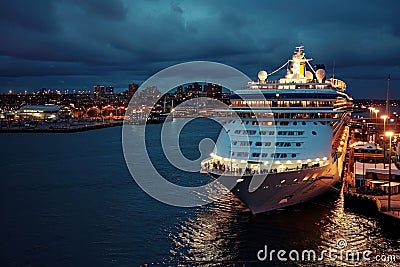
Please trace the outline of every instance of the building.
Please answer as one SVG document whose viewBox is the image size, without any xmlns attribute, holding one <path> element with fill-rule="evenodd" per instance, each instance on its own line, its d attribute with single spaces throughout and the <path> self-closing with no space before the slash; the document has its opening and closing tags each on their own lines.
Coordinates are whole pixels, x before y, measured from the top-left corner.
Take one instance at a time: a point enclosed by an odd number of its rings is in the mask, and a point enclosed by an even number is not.
<svg viewBox="0 0 400 267">
<path fill-rule="evenodd" d="M 113 95 L 114 93 L 114 87 L 109 86 L 107 87 L 106 87 L 102 85 L 97 85 L 93 87 L 93 94 L 98 97 L 98 96 L 102 96 Z"/>
<path fill-rule="evenodd" d="M 389 189 L 389 174 L 388 165 L 384 170 L 383 163 L 367 163 L 355 162 L 355 171 L 356 169 L 355 178 L 355 187 L 364 187 L 372 193 L 381 194 L 387 194 Z M 392 194 L 397 194 L 400 190 L 400 170 L 397 169 L 395 164 L 393 162 L 391 168 L 391 178 L 390 189 Z"/>
<path fill-rule="evenodd" d="M 58 105 L 25 105 L 20 108 L 17 113 L 18 117 L 22 120 L 28 119 L 33 120 L 53 120 L 69 118 L 71 117 L 71 110 L 68 106 Z"/>
<path fill-rule="evenodd" d="M 186 93 L 195 92 L 202 92 L 202 85 L 196 82 L 191 84 L 190 84 L 185 87 L 185 91 Z"/>
<path fill-rule="evenodd" d="M 137 91 L 139 87 L 139 85 L 138 84 L 132 83 L 133 84 L 129 84 L 128 87 L 128 95 L 127 93 L 128 97 L 130 97 L 131 98 Z"/>
<path fill-rule="evenodd" d="M 207 83 L 208 84 L 204 85 L 204 92 L 205 92 L 207 97 L 217 99 L 221 99 L 222 93 L 222 86 L 217 84 Z"/>
</svg>

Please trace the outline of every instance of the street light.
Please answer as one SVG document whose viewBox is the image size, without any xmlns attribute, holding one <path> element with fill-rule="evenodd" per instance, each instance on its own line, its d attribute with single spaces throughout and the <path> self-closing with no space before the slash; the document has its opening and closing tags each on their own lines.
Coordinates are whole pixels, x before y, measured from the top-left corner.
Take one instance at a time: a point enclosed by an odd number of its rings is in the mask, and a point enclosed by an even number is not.
<svg viewBox="0 0 400 267">
<path fill-rule="evenodd" d="M 379 110 L 378 109 L 374 109 L 374 112 L 376 116 L 376 124 L 378 122 L 377 115 L 378 117 Z"/>
<path fill-rule="evenodd" d="M 393 132 L 391 131 L 387 131 L 389 132 L 385 132 L 385 135 L 389 137 L 390 138 L 389 147 L 389 178 L 388 195 L 388 212 L 390 212 L 391 208 L 390 204 L 391 204 L 391 171 L 391 152 L 392 138 Z"/>
<path fill-rule="evenodd" d="M 384 155 L 384 159 L 383 166 L 385 170 L 386 166 L 385 168 L 386 154 L 386 137 L 385 139 L 386 133 L 386 121 L 388 118 L 388 116 L 386 115 L 382 115 L 381 118 L 382 119 L 384 120 L 384 131 L 385 135 L 383 137 L 383 143 Z"/>
<path fill-rule="evenodd" d="M 372 121 L 372 113 L 374 112 L 375 108 L 374 107 L 370 107 L 368 108 L 370 112 L 370 121 Z"/>
</svg>

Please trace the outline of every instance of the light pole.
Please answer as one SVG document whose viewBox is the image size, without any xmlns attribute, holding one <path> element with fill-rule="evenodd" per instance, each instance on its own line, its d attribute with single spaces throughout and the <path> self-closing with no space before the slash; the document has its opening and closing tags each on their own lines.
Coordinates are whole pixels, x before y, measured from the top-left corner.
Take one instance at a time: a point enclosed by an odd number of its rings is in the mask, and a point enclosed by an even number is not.
<svg viewBox="0 0 400 267">
<path fill-rule="evenodd" d="M 378 109 L 374 109 L 375 117 L 376 117 L 375 120 L 375 129 L 377 133 L 377 129 L 378 117 L 377 118 L 379 111 Z M 376 136 L 377 134 L 375 133 L 375 145 L 377 145 L 377 136 Z M 379 135 L 378 136 L 379 138 Z"/>
<path fill-rule="evenodd" d="M 374 111 L 376 118 L 376 124 L 378 121 L 378 116 L 377 118 L 379 111 L 378 109 L 374 109 Z"/>
<path fill-rule="evenodd" d="M 372 121 L 372 113 L 374 112 L 375 108 L 374 107 L 370 107 L 368 108 L 370 112 L 370 121 Z"/>
<path fill-rule="evenodd" d="M 390 212 L 391 208 L 391 152 L 392 138 L 393 132 L 389 131 L 384 134 L 390 138 L 389 147 L 389 176 L 388 193 L 388 212 Z"/>
<path fill-rule="evenodd" d="M 385 164 L 386 160 L 386 140 L 385 135 L 386 137 L 386 121 L 388 117 L 387 115 L 382 115 L 381 118 L 382 119 L 384 120 L 384 131 L 383 131 L 385 134 L 383 136 L 383 144 L 384 154 L 384 158 L 383 165 L 384 169 L 386 168 Z"/>
</svg>

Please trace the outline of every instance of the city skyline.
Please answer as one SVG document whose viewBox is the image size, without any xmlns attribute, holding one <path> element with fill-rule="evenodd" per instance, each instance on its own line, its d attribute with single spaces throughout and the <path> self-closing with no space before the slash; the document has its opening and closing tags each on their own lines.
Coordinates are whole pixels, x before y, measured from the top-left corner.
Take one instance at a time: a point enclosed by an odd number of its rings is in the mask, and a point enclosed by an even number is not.
<svg viewBox="0 0 400 267">
<path fill-rule="evenodd" d="M 312 64 L 324 63 L 329 77 L 335 71 L 335 76 L 346 81 L 348 85 L 348 93 L 355 98 L 373 98 L 382 99 L 386 97 L 387 76 L 391 73 L 391 99 L 400 99 L 400 57 L 397 50 L 400 44 L 400 27 L 397 21 L 397 11 L 400 5 L 397 1 L 386 1 L 384 6 L 378 2 L 355 1 L 351 2 L 337 1 L 333 4 L 309 0 L 299 5 L 297 1 L 267 3 L 260 1 L 250 3 L 242 1 L 204 1 L 199 5 L 192 1 L 179 2 L 173 1 L 40 1 L 30 8 L 31 2 L 20 0 L 0 2 L 0 31 L 2 38 L 0 46 L 0 93 L 7 93 L 10 88 L 16 92 L 33 91 L 41 88 L 79 90 L 91 89 L 93 85 L 102 84 L 112 86 L 117 90 L 126 90 L 128 83 L 140 83 L 162 69 L 178 63 L 199 60 L 215 61 L 233 66 L 255 80 L 260 68 L 270 72 L 279 67 L 297 45 L 304 45 L 307 56 L 313 58 Z M 276 74 L 272 79 L 280 77 Z"/>
</svg>

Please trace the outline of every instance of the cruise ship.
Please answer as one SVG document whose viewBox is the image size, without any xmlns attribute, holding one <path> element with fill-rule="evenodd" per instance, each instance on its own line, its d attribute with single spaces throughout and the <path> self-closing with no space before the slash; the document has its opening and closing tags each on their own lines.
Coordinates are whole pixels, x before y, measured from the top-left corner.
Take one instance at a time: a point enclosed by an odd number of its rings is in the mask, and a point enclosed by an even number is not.
<svg viewBox="0 0 400 267">
<path fill-rule="evenodd" d="M 231 93 L 231 109 L 217 110 L 223 126 L 213 151 L 201 164 L 202 171 L 216 178 L 235 195 L 255 214 L 282 208 L 307 201 L 326 192 L 338 183 L 342 174 L 347 144 L 348 129 L 347 124 L 351 112 L 352 98 L 346 94 L 346 83 L 334 77 L 327 78 L 324 65 L 311 66 L 311 58 L 306 58 L 303 46 L 298 46 L 289 60 L 281 67 L 269 74 L 265 71 L 258 72 L 258 81 L 251 81 L 244 87 Z M 286 76 L 274 81 L 268 78 L 286 66 Z"/>
</svg>

